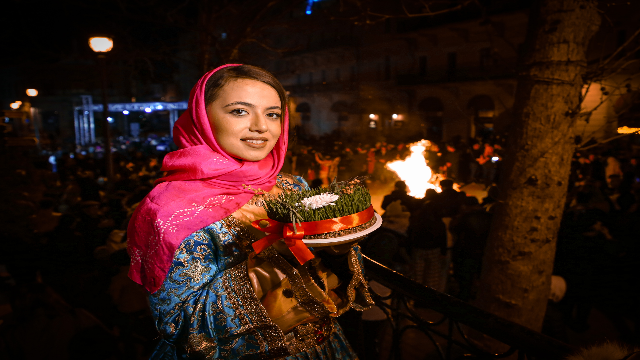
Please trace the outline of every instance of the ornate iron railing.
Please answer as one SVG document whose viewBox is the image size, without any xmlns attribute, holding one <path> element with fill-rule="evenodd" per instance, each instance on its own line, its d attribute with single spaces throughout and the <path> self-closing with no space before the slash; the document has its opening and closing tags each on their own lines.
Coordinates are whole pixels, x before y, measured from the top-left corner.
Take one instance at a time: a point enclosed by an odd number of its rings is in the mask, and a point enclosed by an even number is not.
<svg viewBox="0 0 640 360">
<path fill-rule="evenodd" d="M 377 306 L 385 312 L 392 330 L 391 345 L 389 352 L 389 359 L 402 359 L 402 341 L 408 330 L 417 330 L 424 334 L 434 346 L 437 358 L 445 360 L 464 358 L 489 359 L 507 358 L 528 359 L 543 359 L 547 360 L 562 359 L 578 350 L 572 346 L 485 311 L 449 295 L 420 284 L 391 269 L 365 256 L 364 260 L 367 277 L 391 289 L 391 295 L 387 297 L 372 294 Z M 497 354 L 485 351 L 467 335 L 469 328 L 475 330 L 503 343 L 510 347 L 507 351 Z M 420 302 L 421 306 L 436 312 L 442 317 L 435 321 L 425 319 L 411 303 Z"/>
</svg>

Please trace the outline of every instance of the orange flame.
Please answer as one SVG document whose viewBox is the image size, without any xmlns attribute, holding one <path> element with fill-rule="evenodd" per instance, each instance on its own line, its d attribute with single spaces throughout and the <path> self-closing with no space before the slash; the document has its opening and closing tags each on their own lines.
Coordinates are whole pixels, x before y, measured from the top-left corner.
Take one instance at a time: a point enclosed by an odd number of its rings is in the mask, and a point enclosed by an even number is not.
<svg viewBox="0 0 640 360">
<path fill-rule="evenodd" d="M 410 145 L 411 155 L 404 160 L 398 160 L 387 163 L 386 167 L 390 170 L 396 173 L 401 180 L 405 181 L 409 195 L 418 198 L 423 198 L 427 189 L 434 189 L 438 192 L 442 191 L 439 185 L 440 180 L 444 178 L 442 175 L 434 173 L 427 164 L 424 156 L 424 152 L 431 143 L 427 140 L 422 140 Z"/>
</svg>

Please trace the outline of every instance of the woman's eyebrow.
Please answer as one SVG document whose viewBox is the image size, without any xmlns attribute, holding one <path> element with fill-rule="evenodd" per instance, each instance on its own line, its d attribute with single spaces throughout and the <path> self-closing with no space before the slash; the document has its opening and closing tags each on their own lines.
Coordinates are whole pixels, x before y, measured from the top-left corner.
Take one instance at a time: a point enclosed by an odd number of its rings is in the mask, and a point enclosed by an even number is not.
<svg viewBox="0 0 640 360">
<path fill-rule="evenodd" d="M 241 105 L 253 108 L 255 108 L 255 105 L 252 104 L 247 102 L 240 101 L 236 101 L 228 104 L 224 106 L 224 108 L 232 106 Z M 273 106 L 266 108 L 266 110 L 281 110 L 281 107 L 279 106 Z"/>
<path fill-rule="evenodd" d="M 240 101 L 236 101 L 228 104 L 224 106 L 224 108 L 237 105 L 241 105 L 249 107 L 256 107 L 253 104 L 245 102 Z"/>
</svg>

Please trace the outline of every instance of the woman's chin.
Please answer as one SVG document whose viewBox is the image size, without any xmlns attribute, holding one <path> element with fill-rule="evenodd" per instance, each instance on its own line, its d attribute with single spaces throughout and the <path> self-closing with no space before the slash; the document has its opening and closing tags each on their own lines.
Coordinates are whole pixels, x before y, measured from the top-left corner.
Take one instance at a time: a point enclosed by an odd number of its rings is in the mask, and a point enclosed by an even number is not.
<svg viewBox="0 0 640 360">
<path fill-rule="evenodd" d="M 257 162 L 262 160 L 270 154 L 274 147 L 267 147 L 269 148 L 255 149 L 246 149 L 246 151 L 237 151 L 231 152 L 227 151 L 228 154 L 237 159 L 242 161 L 246 161 Z M 225 150 L 227 149 L 222 148 Z"/>
<path fill-rule="evenodd" d="M 236 160 L 243 161 L 257 162 L 262 160 L 267 157 L 269 153 L 265 154 L 232 154 L 230 155 L 236 159 Z"/>
</svg>

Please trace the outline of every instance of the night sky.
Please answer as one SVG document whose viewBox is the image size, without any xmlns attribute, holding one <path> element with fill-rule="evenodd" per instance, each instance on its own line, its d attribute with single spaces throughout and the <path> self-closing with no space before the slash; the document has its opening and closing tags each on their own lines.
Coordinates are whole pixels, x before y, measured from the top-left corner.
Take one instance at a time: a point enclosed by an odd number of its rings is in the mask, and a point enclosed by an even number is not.
<svg viewBox="0 0 640 360">
<path fill-rule="evenodd" d="M 114 38 L 115 46 L 109 54 L 113 77 L 135 78 L 141 83 L 170 83 L 185 73 L 179 62 L 194 67 L 196 76 L 204 72 L 201 49 L 206 48 L 211 53 L 209 67 L 229 61 L 225 57 L 233 46 L 246 36 L 245 30 L 250 26 L 276 28 L 282 20 L 292 19 L 291 13 L 303 14 L 308 5 L 308 0 L 282 0 L 257 23 L 253 22 L 270 0 L 258 0 L 175 1 L 169 0 L 64 0 L 54 1 L 32 0 L 8 0 L 3 2 L 3 10 L 0 16 L 3 25 L 0 40 L 4 56 L 0 57 L 0 69 L 3 92 L 0 97 L 7 98 L 27 87 L 38 87 L 43 96 L 54 94 L 65 88 L 91 90 L 95 85 L 95 55 L 88 46 L 88 38 L 93 35 L 107 35 Z M 323 0 L 313 3 L 314 14 L 309 17 L 309 25 L 340 21 L 348 25 L 365 26 L 381 20 L 363 10 L 395 16 L 400 26 L 422 26 L 424 22 L 449 22 L 475 18 L 480 20 L 487 10 L 472 3 L 459 10 L 436 17 L 403 18 L 400 3 L 374 0 Z M 630 9 L 640 5 L 640 1 L 608 1 L 600 1 L 603 12 L 603 27 L 615 26 Z M 251 44 L 244 47 L 239 60 L 259 65 L 262 58 L 278 55 Z M 275 40 L 290 47 L 305 50 L 300 45 L 282 36 L 269 38 L 268 30 L 258 34 L 268 45 L 276 45 Z M 478 2 L 498 10 L 513 6 L 516 2 L 503 0 L 483 1 Z M 412 11 L 411 5 L 419 5 L 419 1 L 405 0 L 404 4 Z M 304 33 L 306 29 L 299 27 L 295 33 Z M 467 3 L 452 0 L 452 4 Z"/>
</svg>

